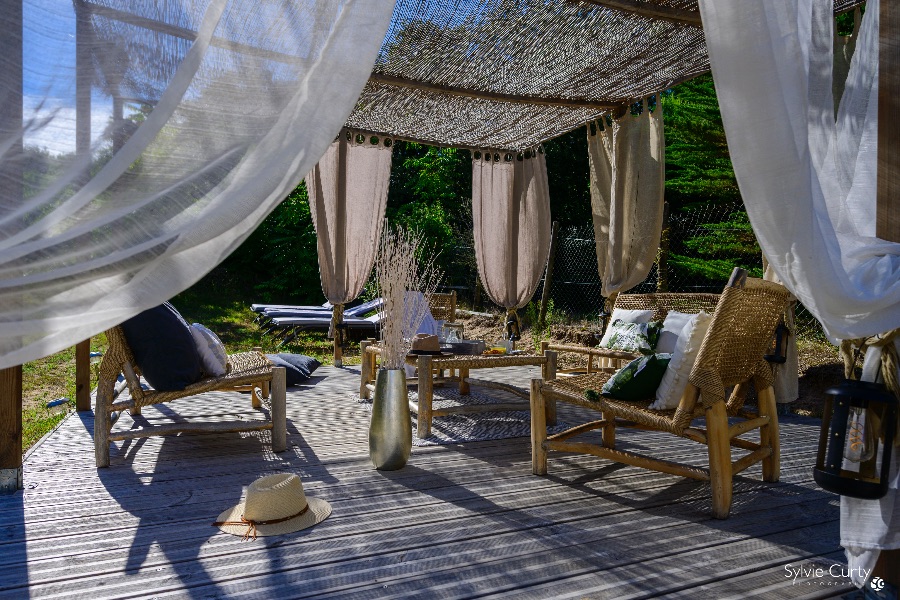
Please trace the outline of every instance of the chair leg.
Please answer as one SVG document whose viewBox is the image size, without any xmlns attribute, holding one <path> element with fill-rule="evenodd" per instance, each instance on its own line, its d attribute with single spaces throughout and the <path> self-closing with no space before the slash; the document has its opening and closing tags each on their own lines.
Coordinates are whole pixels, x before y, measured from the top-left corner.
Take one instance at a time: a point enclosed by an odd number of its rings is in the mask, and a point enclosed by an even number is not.
<svg viewBox="0 0 900 600">
<path fill-rule="evenodd" d="M 546 409 L 545 400 L 541 391 L 542 379 L 532 379 L 530 390 L 531 433 L 532 445 L 532 470 L 535 475 L 547 475 L 547 451 L 543 445 L 547 438 L 546 427 Z"/>
<path fill-rule="evenodd" d="M 275 367 L 273 370 L 273 376 L 271 390 L 271 416 L 273 424 L 272 433 L 272 444 L 274 452 L 284 452 L 287 448 L 286 423 L 286 369 L 283 367 Z"/>
<path fill-rule="evenodd" d="M 777 411 L 777 406 L 773 388 L 768 386 L 763 389 L 757 391 L 759 410 L 760 416 L 769 416 L 769 424 L 760 427 L 760 437 L 761 447 L 771 447 L 772 453 L 762 461 L 762 470 L 763 480 L 769 482 L 777 482 L 780 477 L 780 438 Z"/>
<path fill-rule="evenodd" d="M 611 449 L 615 449 L 616 438 L 615 425 L 615 416 L 611 413 L 605 412 L 601 412 L 602 418 L 608 423 L 602 427 L 602 446 Z"/>
<path fill-rule="evenodd" d="M 724 402 L 716 402 L 712 407 L 706 410 L 706 418 L 709 458 L 709 466 L 712 495 L 712 513 L 715 518 L 723 519 L 728 517 L 732 500 L 732 468 L 727 415 Z"/>
<path fill-rule="evenodd" d="M 111 426 L 109 410 L 115 385 L 113 380 L 101 377 L 98 383 L 94 415 L 94 431 L 95 461 L 98 468 L 110 467 L 110 460 L 109 435 L 111 430 Z"/>
</svg>

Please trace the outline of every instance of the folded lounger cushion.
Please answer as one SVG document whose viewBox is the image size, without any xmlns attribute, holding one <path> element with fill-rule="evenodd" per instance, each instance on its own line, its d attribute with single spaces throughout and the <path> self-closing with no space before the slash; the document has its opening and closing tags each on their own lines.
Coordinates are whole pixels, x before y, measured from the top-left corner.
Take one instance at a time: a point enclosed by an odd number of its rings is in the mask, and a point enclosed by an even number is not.
<svg viewBox="0 0 900 600">
<path fill-rule="evenodd" d="M 282 327 L 301 327 L 314 329 L 319 328 L 329 328 L 331 321 L 331 316 L 318 318 L 308 317 L 276 317 L 271 320 L 276 325 Z M 376 314 L 375 316 L 366 318 L 356 318 L 350 317 L 343 320 L 348 329 L 375 330 L 380 320 Z"/>
</svg>

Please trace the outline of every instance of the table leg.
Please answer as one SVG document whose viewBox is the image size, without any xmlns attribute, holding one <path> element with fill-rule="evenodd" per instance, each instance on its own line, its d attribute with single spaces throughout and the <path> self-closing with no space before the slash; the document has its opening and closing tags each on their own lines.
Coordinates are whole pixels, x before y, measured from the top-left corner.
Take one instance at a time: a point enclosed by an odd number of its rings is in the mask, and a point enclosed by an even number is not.
<svg viewBox="0 0 900 600">
<path fill-rule="evenodd" d="M 432 357 L 423 355 L 418 358 L 417 366 L 418 368 L 418 395 L 417 418 L 417 437 L 421 439 L 429 437 L 432 418 L 433 386 L 432 369 Z"/>
<path fill-rule="evenodd" d="M 469 374 L 469 367 L 459 367 L 459 390 L 460 394 L 465 395 L 470 394 L 470 385 L 468 380 Z"/>
</svg>

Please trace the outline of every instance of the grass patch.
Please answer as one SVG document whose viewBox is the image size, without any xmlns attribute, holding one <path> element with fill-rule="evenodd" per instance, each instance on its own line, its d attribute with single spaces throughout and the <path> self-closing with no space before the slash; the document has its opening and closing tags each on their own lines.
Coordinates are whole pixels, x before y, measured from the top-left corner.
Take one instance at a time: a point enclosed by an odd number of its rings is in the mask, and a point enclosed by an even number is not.
<svg viewBox="0 0 900 600">
<path fill-rule="evenodd" d="M 23 449 L 26 450 L 30 448 L 41 439 L 44 435 L 50 431 L 70 412 L 74 409 L 74 401 L 69 403 L 49 409 L 45 406 L 35 406 L 23 409 Z"/>
</svg>

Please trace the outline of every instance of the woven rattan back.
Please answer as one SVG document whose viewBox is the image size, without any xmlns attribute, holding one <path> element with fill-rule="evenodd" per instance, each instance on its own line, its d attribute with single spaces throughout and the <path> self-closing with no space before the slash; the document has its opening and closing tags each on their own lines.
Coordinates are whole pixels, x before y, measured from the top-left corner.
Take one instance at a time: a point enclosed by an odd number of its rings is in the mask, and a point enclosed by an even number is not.
<svg viewBox="0 0 900 600">
<path fill-rule="evenodd" d="M 121 372 L 125 377 L 132 396 L 136 402 L 140 402 L 144 395 L 143 389 L 140 383 L 140 369 L 135 361 L 134 356 L 121 327 L 117 326 L 105 331 L 109 345 L 101 365 L 101 378 L 109 377 L 114 381 Z"/>
<path fill-rule="evenodd" d="M 449 293 L 432 293 L 429 305 L 433 318 L 437 320 L 443 320 L 449 322 L 455 322 L 456 310 L 456 290 Z"/>
<path fill-rule="evenodd" d="M 710 314 L 714 312 L 719 301 L 719 294 L 707 293 L 651 293 L 647 294 L 621 294 L 616 297 L 614 308 L 630 310 L 654 310 L 653 320 L 663 321 L 668 312 L 672 310 L 685 313 L 698 313 L 702 310 Z"/>
<path fill-rule="evenodd" d="M 689 378 L 690 382 L 701 389 L 701 400 L 705 406 L 724 397 L 725 388 L 752 380 L 757 383 L 771 384 L 772 378 L 771 367 L 763 357 L 771 343 L 776 326 L 791 298 L 790 293 L 781 285 L 759 279 L 748 278 L 745 288 L 725 288 Z M 732 397 L 732 402 L 743 403 L 742 397 Z M 729 404 L 729 412 L 733 412 L 739 407 Z"/>
</svg>

